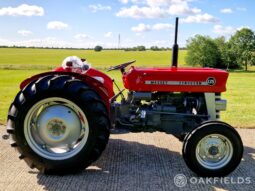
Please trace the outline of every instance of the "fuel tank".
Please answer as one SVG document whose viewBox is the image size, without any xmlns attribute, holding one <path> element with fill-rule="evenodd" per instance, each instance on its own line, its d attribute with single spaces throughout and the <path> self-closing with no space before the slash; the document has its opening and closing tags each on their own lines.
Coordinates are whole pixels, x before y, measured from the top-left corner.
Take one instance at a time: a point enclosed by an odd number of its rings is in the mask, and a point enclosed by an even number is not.
<svg viewBox="0 0 255 191">
<path fill-rule="evenodd" d="M 228 76 L 228 72 L 219 69 L 207 68 L 179 68 L 175 67 L 167 68 L 136 68 L 132 66 L 129 71 L 123 74 L 123 80 L 125 88 L 131 91 L 135 91 L 152 92 L 156 91 L 163 92 L 213 92 L 218 93 L 226 91 L 226 84 Z"/>
</svg>

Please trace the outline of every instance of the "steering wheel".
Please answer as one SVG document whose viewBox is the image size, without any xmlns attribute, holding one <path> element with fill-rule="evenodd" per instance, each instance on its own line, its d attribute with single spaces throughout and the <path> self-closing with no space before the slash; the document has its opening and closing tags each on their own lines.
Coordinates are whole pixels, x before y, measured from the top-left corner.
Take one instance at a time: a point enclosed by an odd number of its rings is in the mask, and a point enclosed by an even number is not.
<svg viewBox="0 0 255 191">
<path fill-rule="evenodd" d="M 124 72 L 124 69 L 128 66 L 136 62 L 136 60 L 132 61 L 125 63 L 115 66 L 109 68 L 107 71 L 117 70 L 121 70 L 121 72 Z"/>
</svg>

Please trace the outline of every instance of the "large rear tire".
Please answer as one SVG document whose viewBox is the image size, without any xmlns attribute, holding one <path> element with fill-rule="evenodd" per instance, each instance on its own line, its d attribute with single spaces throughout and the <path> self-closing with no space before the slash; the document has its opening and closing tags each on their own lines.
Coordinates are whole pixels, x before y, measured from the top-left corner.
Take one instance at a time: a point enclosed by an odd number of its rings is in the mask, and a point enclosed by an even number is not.
<svg viewBox="0 0 255 191">
<path fill-rule="evenodd" d="M 195 129 L 191 132 L 185 137 L 182 151 L 183 157 L 188 167 L 194 172 L 198 175 L 204 177 L 222 177 L 227 175 L 233 171 L 239 164 L 242 158 L 243 152 L 243 146 L 242 141 L 239 135 L 235 129 L 229 125 L 225 123 L 218 121 L 213 122 L 208 122 L 203 124 L 199 127 Z"/>
<path fill-rule="evenodd" d="M 99 95 L 87 85 L 83 82 L 70 76 L 56 75 L 49 75 L 32 82 L 19 92 L 9 110 L 7 126 L 7 131 L 11 136 L 11 146 L 16 147 L 20 155 L 19 159 L 24 159 L 27 164 L 32 168 L 36 168 L 45 173 L 52 174 L 66 174 L 75 173 L 83 170 L 93 162 L 97 160 L 107 145 L 109 137 L 109 131 L 110 123 L 106 106 L 102 101 Z"/>
</svg>

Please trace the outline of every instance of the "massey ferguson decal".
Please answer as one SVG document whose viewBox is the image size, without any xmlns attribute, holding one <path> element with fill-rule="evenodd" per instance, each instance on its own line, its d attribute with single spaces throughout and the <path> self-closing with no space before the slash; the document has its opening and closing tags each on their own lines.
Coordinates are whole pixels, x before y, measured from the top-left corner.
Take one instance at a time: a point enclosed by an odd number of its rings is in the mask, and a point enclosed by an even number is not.
<svg viewBox="0 0 255 191">
<path fill-rule="evenodd" d="M 146 83 L 144 84 L 149 85 L 174 85 L 191 86 L 214 86 L 216 83 L 216 79 L 214 77 L 210 77 L 205 81 L 153 81 L 155 80 L 149 81 L 150 80 L 144 82 Z"/>
</svg>

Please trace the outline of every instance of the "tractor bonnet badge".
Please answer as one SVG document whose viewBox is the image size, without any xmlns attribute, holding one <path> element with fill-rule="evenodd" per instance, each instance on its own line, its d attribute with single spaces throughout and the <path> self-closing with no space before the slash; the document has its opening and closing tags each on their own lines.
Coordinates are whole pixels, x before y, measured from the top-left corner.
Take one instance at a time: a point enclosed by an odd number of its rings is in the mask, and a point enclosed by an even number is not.
<svg viewBox="0 0 255 191">
<path fill-rule="evenodd" d="M 207 84 L 211 86 L 215 85 L 216 83 L 216 79 L 213 77 L 209 77 L 207 80 Z"/>
</svg>

